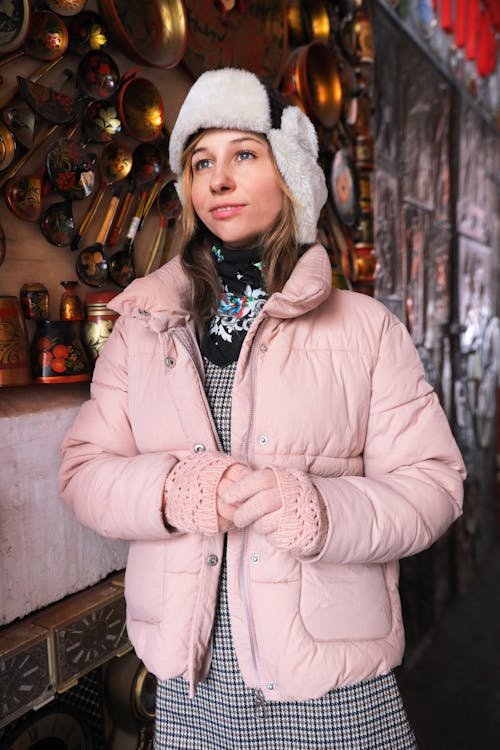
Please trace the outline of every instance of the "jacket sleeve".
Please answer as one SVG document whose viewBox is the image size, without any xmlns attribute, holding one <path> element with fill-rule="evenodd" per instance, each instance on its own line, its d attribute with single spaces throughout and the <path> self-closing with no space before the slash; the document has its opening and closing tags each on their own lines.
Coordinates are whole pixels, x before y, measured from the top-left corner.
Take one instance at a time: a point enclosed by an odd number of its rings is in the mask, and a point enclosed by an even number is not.
<svg viewBox="0 0 500 750">
<path fill-rule="evenodd" d="M 465 468 L 445 415 L 432 388 L 426 381 L 422 364 L 405 325 L 392 321 L 381 337 L 380 347 L 372 375 L 372 389 L 363 456 L 365 476 L 347 476 L 332 478 L 310 476 L 325 502 L 329 518 L 329 529 L 326 542 L 320 554 L 308 560 L 335 563 L 383 563 L 418 553 L 431 545 L 461 513 Z"/>
<path fill-rule="evenodd" d="M 82 405 L 73 424 L 65 436 L 62 446 L 62 461 L 59 473 L 59 489 L 62 499 L 72 508 L 80 522 L 102 535 L 129 540 L 163 540 L 169 535 L 162 520 L 161 507 L 165 478 L 178 459 L 166 452 L 139 454 L 128 417 L 127 408 L 127 347 L 124 323 L 120 317 L 96 364 L 91 389 L 91 398 Z"/>
</svg>

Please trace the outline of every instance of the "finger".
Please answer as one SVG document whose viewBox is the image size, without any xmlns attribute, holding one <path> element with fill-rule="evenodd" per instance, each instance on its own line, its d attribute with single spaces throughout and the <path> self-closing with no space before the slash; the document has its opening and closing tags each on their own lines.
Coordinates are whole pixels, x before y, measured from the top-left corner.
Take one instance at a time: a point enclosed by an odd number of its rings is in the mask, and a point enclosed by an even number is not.
<svg viewBox="0 0 500 750">
<path fill-rule="evenodd" d="M 221 497 L 230 490 L 234 483 L 230 480 L 224 477 L 219 481 L 217 489 L 217 497 Z"/>
<path fill-rule="evenodd" d="M 228 470 L 224 473 L 223 477 L 233 482 L 239 481 L 247 476 L 254 471 L 248 466 L 240 463 L 237 463 L 230 466 Z"/>
<path fill-rule="evenodd" d="M 236 508 L 235 506 L 224 503 L 221 499 L 217 499 L 217 511 L 220 517 L 232 523 L 233 523 L 234 515 Z"/>
<path fill-rule="evenodd" d="M 253 523 L 260 518 L 265 515 L 281 508 L 281 500 L 276 490 L 264 490 L 257 493 L 240 505 L 235 508 L 233 519 L 234 524 L 239 528 L 243 528 Z"/>
<path fill-rule="evenodd" d="M 276 481 L 273 472 L 269 469 L 255 470 L 239 481 L 235 482 L 234 485 L 223 494 L 223 498 L 226 503 L 233 504 L 237 504 L 242 503 L 247 500 L 260 491 L 271 489 L 276 487 Z"/>
<path fill-rule="evenodd" d="M 281 514 L 281 507 L 279 510 L 265 515 L 255 521 L 252 528 L 259 534 L 264 535 L 268 535 L 278 530 Z"/>
<path fill-rule="evenodd" d="M 234 483 L 244 478 L 253 471 L 252 469 L 242 464 L 234 464 L 224 473 L 218 485 L 217 492 L 218 496 L 222 496 L 232 487 Z"/>
</svg>

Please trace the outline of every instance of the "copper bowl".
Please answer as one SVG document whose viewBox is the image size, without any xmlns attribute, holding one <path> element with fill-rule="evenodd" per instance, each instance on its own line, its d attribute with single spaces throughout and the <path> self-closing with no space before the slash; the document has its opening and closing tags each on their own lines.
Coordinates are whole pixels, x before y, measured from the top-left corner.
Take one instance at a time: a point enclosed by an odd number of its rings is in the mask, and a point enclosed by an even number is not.
<svg viewBox="0 0 500 750">
<path fill-rule="evenodd" d="M 187 43 L 187 20 L 183 0 L 98 0 L 98 7 L 107 27 L 117 43 L 127 55 L 138 62 L 152 67 L 165 68 L 173 68 L 178 64 L 184 55 Z"/>
<path fill-rule="evenodd" d="M 325 127 L 332 128 L 338 121 L 341 113 L 342 101 L 342 90 L 340 74 L 333 52 L 329 47 L 320 42 L 313 42 L 295 49 L 288 59 L 282 82 L 282 91 L 285 96 L 294 103 L 298 102 L 310 117 Z"/>
<path fill-rule="evenodd" d="M 316 41 L 328 44 L 331 32 L 331 26 L 329 14 L 325 3 L 320 0 L 288 0 L 287 16 L 290 47 L 294 47 Z"/>
<path fill-rule="evenodd" d="M 153 141 L 160 135 L 164 121 L 164 107 L 161 95 L 155 85 L 146 78 L 133 78 L 120 87 L 119 98 L 119 108 L 120 118 L 127 133 L 137 140 L 142 142 Z"/>
</svg>

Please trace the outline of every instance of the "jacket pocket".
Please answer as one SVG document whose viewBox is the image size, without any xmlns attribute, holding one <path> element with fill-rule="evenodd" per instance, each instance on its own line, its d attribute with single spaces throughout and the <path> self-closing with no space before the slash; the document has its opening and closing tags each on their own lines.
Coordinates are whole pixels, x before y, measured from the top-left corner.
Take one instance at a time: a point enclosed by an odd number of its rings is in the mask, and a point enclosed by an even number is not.
<svg viewBox="0 0 500 750">
<path fill-rule="evenodd" d="M 320 563 L 302 564 L 300 609 L 303 623 L 310 635 L 317 641 L 342 640 L 369 640 L 387 637 L 392 627 L 392 607 L 385 577 L 385 567 L 378 564 L 338 565 L 334 566 Z"/>
<path fill-rule="evenodd" d="M 165 541 L 137 541 L 130 544 L 125 576 L 125 592 L 128 614 L 131 618 L 145 622 L 155 623 L 161 621 L 164 604 L 164 567 Z"/>
</svg>

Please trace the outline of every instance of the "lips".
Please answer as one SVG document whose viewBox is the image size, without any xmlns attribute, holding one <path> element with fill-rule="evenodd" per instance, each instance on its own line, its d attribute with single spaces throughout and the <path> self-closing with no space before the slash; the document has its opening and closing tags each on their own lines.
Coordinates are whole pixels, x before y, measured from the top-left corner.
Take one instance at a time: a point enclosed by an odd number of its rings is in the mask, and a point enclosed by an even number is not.
<svg viewBox="0 0 500 750">
<path fill-rule="evenodd" d="M 243 204 L 225 204 L 210 209 L 210 214 L 215 218 L 223 218 L 233 216 L 239 213 L 243 208 Z"/>
</svg>

